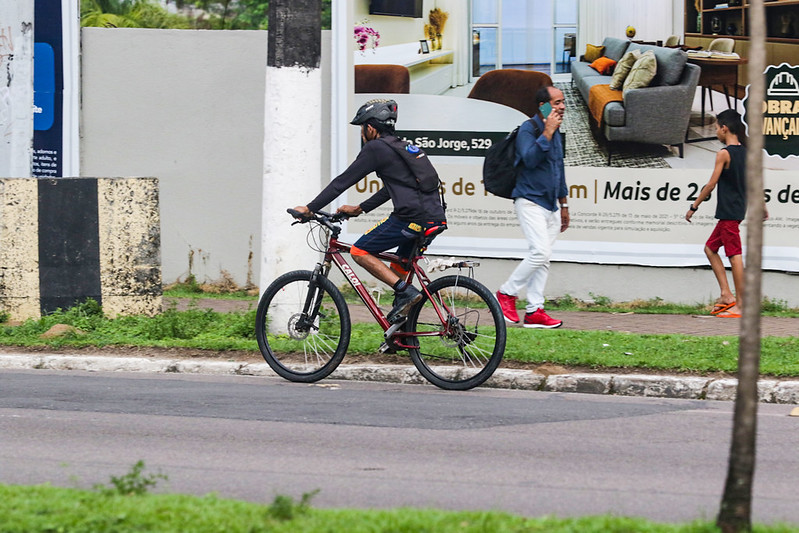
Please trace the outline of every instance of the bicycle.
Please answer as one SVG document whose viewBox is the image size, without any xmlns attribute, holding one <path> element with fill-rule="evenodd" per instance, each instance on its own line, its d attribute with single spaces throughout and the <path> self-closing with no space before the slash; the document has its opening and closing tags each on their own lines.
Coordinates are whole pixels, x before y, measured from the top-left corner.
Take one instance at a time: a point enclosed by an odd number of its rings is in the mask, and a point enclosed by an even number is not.
<svg viewBox="0 0 799 533">
<path fill-rule="evenodd" d="M 431 280 L 419 264 L 428 245 L 446 226 L 434 226 L 418 238 L 408 266 L 407 283 L 417 279 L 424 298 L 412 307 L 404 319 L 392 325 L 344 257 L 352 245 L 338 240 L 345 214 L 313 213 L 305 218 L 297 211 L 287 210 L 297 220 L 291 224 L 311 223 L 307 239 L 308 245 L 325 255 L 313 270 L 297 270 L 281 275 L 266 290 L 259 301 L 256 317 L 256 336 L 260 350 L 266 361 L 277 374 L 289 381 L 311 383 L 327 377 L 339 366 L 349 346 L 352 325 L 350 313 L 344 297 L 328 276 L 333 264 L 342 273 L 384 332 L 381 353 L 407 350 L 416 368 L 432 384 L 447 390 L 467 390 L 482 384 L 492 375 L 502 360 L 506 339 L 506 327 L 499 304 L 490 291 L 473 277 L 473 269 L 478 263 L 471 261 L 454 262 L 451 266 L 458 269 L 458 273 Z M 386 252 L 375 255 L 382 260 L 399 262 L 398 255 Z M 462 269 L 468 269 L 469 275 L 461 275 Z"/>
</svg>

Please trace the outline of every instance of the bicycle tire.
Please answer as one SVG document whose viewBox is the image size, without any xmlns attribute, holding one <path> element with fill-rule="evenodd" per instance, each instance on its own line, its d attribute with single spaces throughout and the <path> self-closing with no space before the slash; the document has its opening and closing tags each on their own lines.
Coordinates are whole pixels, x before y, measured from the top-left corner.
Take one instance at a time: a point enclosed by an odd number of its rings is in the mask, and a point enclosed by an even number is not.
<svg viewBox="0 0 799 533">
<path fill-rule="evenodd" d="M 256 336 L 259 348 L 265 360 L 276 373 L 289 381 L 308 383 L 318 381 L 330 375 L 340 364 L 348 348 L 351 332 L 350 314 L 343 296 L 331 281 L 325 277 L 318 276 L 316 282 L 317 297 L 312 320 L 304 320 L 303 313 L 313 272 L 297 270 L 284 274 L 275 280 L 265 291 L 259 302 L 256 315 Z"/>
<path fill-rule="evenodd" d="M 441 332 L 440 336 L 417 336 L 408 338 L 408 344 L 416 347 L 409 350 L 413 363 L 422 375 L 434 385 L 447 390 L 467 390 L 483 384 L 494 372 L 501 362 L 504 352 L 507 332 L 500 306 L 490 291 L 483 285 L 472 278 L 454 275 L 442 277 L 431 282 L 428 287 L 432 300 L 444 301 L 451 313 L 445 318 L 451 323 L 450 334 L 445 333 L 445 328 L 427 297 L 411 309 L 405 331 L 414 332 Z"/>
</svg>

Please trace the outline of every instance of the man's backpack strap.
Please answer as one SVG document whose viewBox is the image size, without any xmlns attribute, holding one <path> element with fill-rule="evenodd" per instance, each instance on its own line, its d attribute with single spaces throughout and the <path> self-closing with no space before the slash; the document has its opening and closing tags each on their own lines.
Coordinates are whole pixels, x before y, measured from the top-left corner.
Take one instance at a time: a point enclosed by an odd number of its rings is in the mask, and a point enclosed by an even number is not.
<svg viewBox="0 0 799 533">
<path fill-rule="evenodd" d="M 397 136 L 377 137 L 395 151 L 405 163 L 415 180 L 417 189 L 422 192 L 428 193 L 438 189 L 440 195 L 442 207 L 446 211 L 447 206 L 439 176 L 426 154 L 418 147 L 410 142 L 401 140 Z"/>
</svg>

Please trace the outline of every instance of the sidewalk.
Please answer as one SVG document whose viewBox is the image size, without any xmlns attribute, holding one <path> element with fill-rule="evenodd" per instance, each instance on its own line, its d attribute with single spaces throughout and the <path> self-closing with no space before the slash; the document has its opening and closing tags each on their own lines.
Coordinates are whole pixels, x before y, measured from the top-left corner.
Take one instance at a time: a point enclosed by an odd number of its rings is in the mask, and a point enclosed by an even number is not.
<svg viewBox="0 0 799 533">
<path fill-rule="evenodd" d="M 709 315 L 637 314 L 633 313 L 605 313 L 582 311 L 550 311 L 556 318 L 564 321 L 563 329 L 582 330 L 601 330 L 647 334 L 679 334 L 703 336 L 718 335 L 738 336 L 741 319 L 731 318 L 719 318 Z M 255 303 L 232 300 L 208 299 L 186 300 L 165 300 L 165 307 L 174 303 L 178 310 L 186 310 L 191 304 L 203 309 L 211 309 L 221 312 L 241 311 L 256 307 Z M 763 317 L 761 323 L 761 335 L 782 337 L 799 336 L 799 318 Z M 351 305 L 350 309 L 353 320 L 373 320 L 362 305 Z"/>
<path fill-rule="evenodd" d="M 728 377 L 698 376 L 665 373 L 661 375 L 576 373 L 554 365 L 541 365 L 535 370 L 521 370 L 501 367 L 483 387 L 633 396 L 732 401 L 735 397 L 737 380 Z M 146 350 L 132 349 L 119 356 L 121 349 L 80 353 L 21 353 L 8 346 L 0 350 L 0 369 L 33 369 L 205 374 L 255 376 L 276 376 L 259 355 L 229 359 L 204 357 L 199 353 L 177 351 L 141 356 Z M 602 330 L 648 334 L 723 335 L 737 335 L 741 319 L 724 319 L 708 316 L 686 315 L 650 315 L 629 313 L 559 312 L 552 313 L 564 322 L 563 328 L 575 330 Z M 347 364 L 347 358 L 330 379 L 422 384 L 428 383 L 411 365 Z M 759 397 L 762 402 L 799 405 L 799 380 L 782 380 L 770 379 L 759 381 Z M 180 311 L 191 306 L 223 312 L 242 311 L 255 307 L 254 303 L 229 300 L 202 299 L 193 301 L 181 300 L 173 302 Z M 799 336 L 799 318 L 763 317 L 762 336 Z M 351 306 L 353 320 L 366 319 L 366 311 L 360 306 Z M 165 306 L 173 305 L 167 300 Z"/>
</svg>

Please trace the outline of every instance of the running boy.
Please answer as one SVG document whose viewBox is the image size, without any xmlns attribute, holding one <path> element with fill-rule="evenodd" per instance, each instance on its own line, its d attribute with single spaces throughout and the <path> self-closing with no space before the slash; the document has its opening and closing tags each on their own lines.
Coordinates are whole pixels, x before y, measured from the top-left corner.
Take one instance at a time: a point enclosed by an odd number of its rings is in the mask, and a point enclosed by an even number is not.
<svg viewBox="0 0 799 533">
<path fill-rule="evenodd" d="M 716 134 L 719 140 L 727 146 L 718 151 L 711 177 L 685 215 L 685 219 L 689 222 L 700 205 L 718 185 L 718 193 L 715 217 L 718 221 L 705 246 L 704 250 L 719 285 L 721 293 L 710 314 L 724 318 L 737 318 L 741 316 L 740 302 L 744 292 L 744 269 L 739 225 L 745 216 L 747 204 L 746 193 L 746 167 L 745 130 L 739 113 L 729 108 L 717 115 Z M 725 267 L 718 252 L 722 245 L 730 262 L 736 294 L 732 294 L 728 282 Z M 769 218 L 766 211 L 765 219 Z"/>
</svg>

